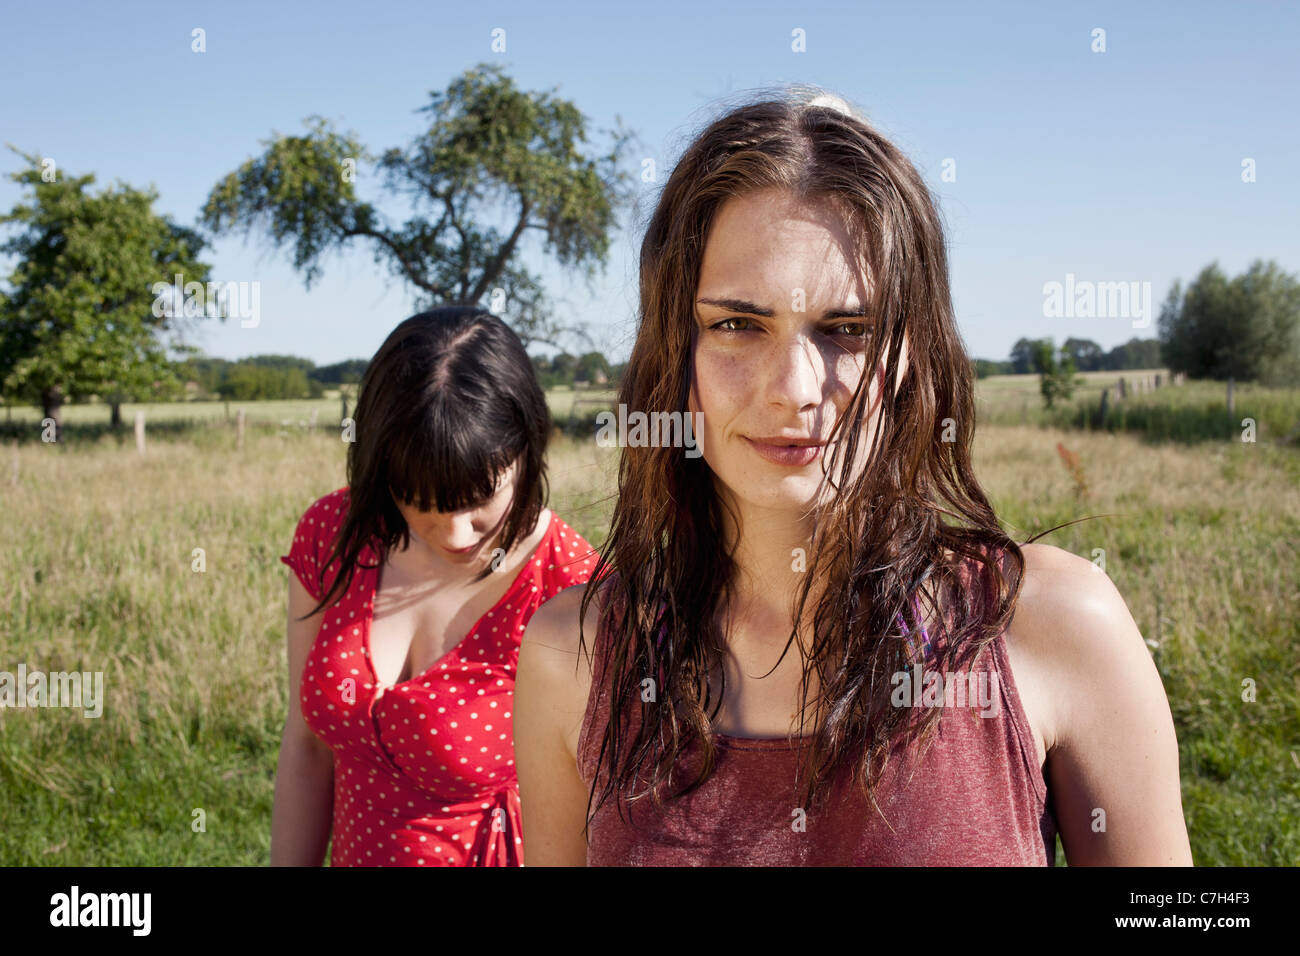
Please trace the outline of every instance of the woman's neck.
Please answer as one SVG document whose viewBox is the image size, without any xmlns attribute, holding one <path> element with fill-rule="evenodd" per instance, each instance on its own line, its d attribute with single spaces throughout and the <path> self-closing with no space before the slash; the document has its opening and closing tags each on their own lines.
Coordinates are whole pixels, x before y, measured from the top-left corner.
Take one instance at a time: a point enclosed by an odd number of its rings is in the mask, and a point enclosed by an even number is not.
<svg viewBox="0 0 1300 956">
<path fill-rule="evenodd" d="M 740 618 L 756 626 L 764 633 L 773 632 L 784 642 L 794 624 L 793 614 L 799 593 L 804 586 L 811 556 L 811 521 L 789 511 L 776 511 L 740 506 L 738 527 L 729 523 L 728 536 L 735 543 L 731 553 L 737 572 L 732 588 L 732 604 L 727 617 Z M 805 622 L 809 621 L 818 596 L 811 592 L 804 613 Z"/>
</svg>

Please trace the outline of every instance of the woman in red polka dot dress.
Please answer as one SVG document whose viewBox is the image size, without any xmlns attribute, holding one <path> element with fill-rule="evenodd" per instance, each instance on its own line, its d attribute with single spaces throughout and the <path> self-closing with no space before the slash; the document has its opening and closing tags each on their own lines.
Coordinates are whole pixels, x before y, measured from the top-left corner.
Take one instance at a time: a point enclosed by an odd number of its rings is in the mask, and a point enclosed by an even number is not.
<svg viewBox="0 0 1300 956">
<path fill-rule="evenodd" d="M 545 452 L 551 417 L 523 345 L 501 320 L 473 307 L 445 307 L 409 318 L 392 333 L 366 369 L 356 408 L 355 439 L 348 447 L 348 485 L 317 499 L 301 517 L 284 563 L 290 565 L 289 673 L 292 700 L 281 746 L 272 823 L 272 865 L 319 865 L 331 837 L 330 865 L 523 865 L 523 839 L 511 720 L 515 671 L 522 635 L 535 609 L 563 589 L 588 580 L 597 556 L 586 540 L 546 507 Z"/>
</svg>

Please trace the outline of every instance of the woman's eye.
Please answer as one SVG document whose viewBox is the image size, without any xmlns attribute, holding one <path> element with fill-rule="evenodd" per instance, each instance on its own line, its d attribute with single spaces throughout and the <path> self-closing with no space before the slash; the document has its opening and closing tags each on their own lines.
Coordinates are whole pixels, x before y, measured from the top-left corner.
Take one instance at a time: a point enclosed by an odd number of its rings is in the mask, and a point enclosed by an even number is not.
<svg viewBox="0 0 1300 956">
<path fill-rule="evenodd" d="M 736 316 L 727 318 L 713 324 L 708 328 L 726 333 L 736 333 L 752 330 L 752 319 L 745 317 Z M 855 338 L 864 339 L 869 335 L 867 324 L 862 322 L 850 322 L 840 324 L 829 329 L 830 334 L 844 335 Z"/>
<path fill-rule="evenodd" d="M 725 332 L 734 332 L 745 331 L 745 328 L 723 328 L 725 325 L 738 323 L 747 324 L 752 320 L 742 317 L 731 317 L 709 326 L 713 330 L 719 330 Z"/>
</svg>

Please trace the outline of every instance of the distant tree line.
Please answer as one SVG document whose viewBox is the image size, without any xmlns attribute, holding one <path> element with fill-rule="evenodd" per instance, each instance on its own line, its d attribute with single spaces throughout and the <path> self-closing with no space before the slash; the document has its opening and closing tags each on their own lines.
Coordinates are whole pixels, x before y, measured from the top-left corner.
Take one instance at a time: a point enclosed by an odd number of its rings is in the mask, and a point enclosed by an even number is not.
<svg viewBox="0 0 1300 956">
<path fill-rule="evenodd" d="M 1157 339 L 1132 339 L 1107 351 L 1091 340 L 1068 337 L 1058 351 L 1061 355 L 1072 360 L 1075 371 L 1112 371 L 1164 367 L 1161 342 Z M 973 363 L 977 377 L 1008 374 L 1035 374 L 1043 371 L 1034 359 L 1043 347 L 1055 348 L 1051 338 L 1035 339 L 1021 338 L 1013 345 L 1009 358 L 1005 361 L 975 359 Z"/>
<path fill-rule="evenodd" d="M 324 366 L 317 366 L 309 359 L 286 355 L 260 355 L 234 361 L 206 356 L 195 356 L 176 364 L 178 374 L 187 382 L 194 383 L 191 389 L 193 398 L 218 398 L 226 400 L 305 399 L 321 397 L 327 387 L 358 384 L 367 364 L 365 360 L 355 359 Z"/>
<path fill-rule="evenodd" d="M 1300 279 L 1282 271 L 1274 261 L 1255 260 L 1244 273 L 1229 279 L 1216 262 L 1206 266 L 1186 288 L 1176 280 L 1163 303 L 1158 323 L 1158 339 L 1133 339 L 1108 351 L 1089 339 L 1068 338 L 1059 349 L 1061 363 L 1067 360 L 1079 372 L 1161 368 L 1196 379 L 1251 381 L 1278 386 L 1300 386 Z M 1040 357 L 1053 348 L 1051 339 L 1021 338 L 1015 343 L 1006 362 L 976 358 L 973 363 L 977 376 L 1042 373 Z"/>
<path fill-rule="evenodd" d="M 195 356 L 175 364 L 178 376 L 189 384 L 190 398 L 248 401 L 259 400 L 321 398 L 326 388 L 358 385 L 369 363 L 364 359 L 353 359 L 318 367 L 309 359 L 286 355 L 260 355 L 234 361 L 206 356 Z M 540 384 L 546 389 L 586 384 L 595 387 L 614 387 L 624 365 L 612 365 L 603 354 L 594 351 L 577 356 L 561 352 L 550 358 L 531 356 Z"/>
<path fill-rule="evenodd" d="M 583 384 L 595 387 L 613 387 L 621 375 L 625 364 L 612 365 L 601 352 L 591 351 L 577 357 L 563 351 L 550 358 L 531 356 L 534 368 L 543 388 L 570 387 Z"/>
</svg>

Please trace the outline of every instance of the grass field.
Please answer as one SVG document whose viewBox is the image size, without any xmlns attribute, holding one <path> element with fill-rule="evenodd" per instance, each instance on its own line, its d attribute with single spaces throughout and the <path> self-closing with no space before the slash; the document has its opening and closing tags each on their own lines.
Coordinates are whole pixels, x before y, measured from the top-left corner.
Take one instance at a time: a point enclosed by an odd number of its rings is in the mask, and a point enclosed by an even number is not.
<svg viewBox="0 0 1300 956">
<path fill-rule="evenodd" d="M 0 710 L 0 865 L 265 864 L 276 760 L 286 705 L 284 554 L 298 516 L 314 498 L 346 483 L 336 400 L 250 405 L 245 446 L 238 452 L 221 404 L 207 425 L 182 425 L 189 407 L 147 409 L 150 439 L 142 456 L 128 438 L 116 441 L 95 424 L 106 409 L 68 407 L 68 441 L 60 448 L 34 438 L 40 413 L 14 409 L 10 440 L 0 447 L 0 494 L 7 525 L 0 557 L 0 669 L 103 671 L 106 701 L 99 719 L 66 708 Z M 1091 558 L 1096 548 L 1148 641 L 1170 698 L 1179 738 L 1184 808 L 1197 865 L 1296 865 L 1300 851 L 1300 449 L 1279 439 L 1299 420 L 1300 395 L 1238 392 L 1238 414 L 1257 398 L 1283 409 L 1253 444 L 1235 439 L 1155 442 L 1123 430 L 1068 430 L 1040 425 L 1035 378 L 981 381 L 976 470 L 1013 536 L 1019 540 L 1081 515 L 1111 515 L 1060 530 L 1040 540 Z M 599 547 L 612 506 L 617 450 L 560 434 L 550 451 L 551 508 Z M 1075 454 L 1086 493 L 1060 460 L 1057 442 Z M 1162 388 L 1149 401 L 1194 402 L 1192 393 Z M 566 418 L 571 394 L 551 396 L 557 418 Z M 205 549 L 206 571 L 191 570 L 194 548 Z M 1255 701 L 1241 700 L 1247 677 L 1257 685 Z M 303 428 L 314 406 L 318 428 Z"/>
<path fill-rule="evenodd" d="M 1049 424 L 1061 428 L 1102 427 L 1109 431 L 1128 431 L 1155 443 L 1171 440 L 1181 442 L 1241 440 L 1243 418 L 1255 420 L 1257 442 L 1295 442 L 1300 436 L 1300 389 L 1270 388 L 1243 382 L 1234 386 L 1234 414 L 1228 415 L 1225 383 L 1193 380 L 1179 386 L 1165 386 L 1152 390 L 1150 384 L 1157 374 L 1167 383 L 1170 377 L 1164 369 L 1081 373 L 1081 383 L 1072 398 L 1051 410 L 1043 410 L 1037 375 L 994 376 L 980 381 L 977 391 L 977 419 L 984 424 Z M 1103 390 L 1108 390 L 1109 411 L 1103 424 L 1098 416 Z M 1125 377 L 1131 391 L 1124 401 L 1119 400 L 1118 380 Z M 1147 390 L 1139 395 L 1132 390 L 1139 379 L 1147 382 Z"/>
</svg>

